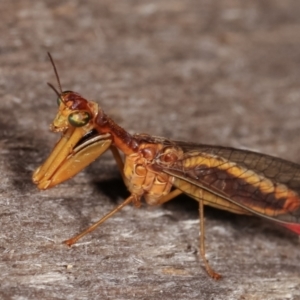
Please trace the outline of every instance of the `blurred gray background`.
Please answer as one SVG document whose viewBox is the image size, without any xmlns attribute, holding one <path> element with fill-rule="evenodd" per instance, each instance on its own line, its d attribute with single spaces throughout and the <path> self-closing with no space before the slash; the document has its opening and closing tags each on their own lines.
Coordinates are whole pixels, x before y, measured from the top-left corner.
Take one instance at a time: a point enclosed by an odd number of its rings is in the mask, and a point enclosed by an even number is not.
<svg viewBox="0 0 300 300">
<path fill-rule="evenodd" d="M 277 156 L 300 163 L 300 83 L 300 2 L 295 0 L 210 1 L 206 0 L 126 1 L 105 0 L 75 1 L 57 1 L 1 0 L 0 5 L 0 268 L 0 299 L 300 299 L 300 261 L 298 237 L 266 221 L 211 209 L 206 209 L 206 241 L 207 255 L 213 267 L 225 277 L 218 283 L 208 278 L 198 257 L 198 222 L 197 203 L 184 196 L 156 209 L 143 205 L 140 210 L 129 206 L 70 249 L 60 243 L 84 229 L 122 201 L 128 195 L 109 152 L 73 179 L 48 191 L 39 192 L 31 182 L 31 174 L 47 157 L 59 136 L 49 132 L 48 127 L 57 112 L 56 96 L 46 83 L 56 83 L 52 68 L 47 57 L 48 50 L 54 57 L 64 89 L 77 91 L 88 99 L 97 101 L 106 112 L 131 133 L 137 132 L 169 137 L 173 139 L 246 148 Z"/>
</svg>

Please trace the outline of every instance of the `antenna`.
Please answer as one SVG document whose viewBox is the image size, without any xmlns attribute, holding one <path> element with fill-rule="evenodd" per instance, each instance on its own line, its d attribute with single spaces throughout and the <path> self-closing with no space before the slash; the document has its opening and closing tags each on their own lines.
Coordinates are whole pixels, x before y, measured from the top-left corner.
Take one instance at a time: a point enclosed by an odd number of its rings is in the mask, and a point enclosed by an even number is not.
<svg viewBox="0 0 300 300">
<path fill-rule="evenodd" d="M 63 92 L 61 86 L 60 80 L 58 74 L 54 61 L 50 53 L 48 51 L 48 55 L 49 57 L 54 70 L 58 85 L 60 93 L 60 95 L 54 87 L 53 85 L 48 83 L 48 84 L 58 95 L 59 97 Z"/>
<path fill-rule="evenodd" d="M 56 94 L 57 94 L 58 98 L 61 98 L 61 95 L 57 90 L 51 83 L 47 82 L 48 86 L 52 89 L 53 89 Z"/>
</svg>

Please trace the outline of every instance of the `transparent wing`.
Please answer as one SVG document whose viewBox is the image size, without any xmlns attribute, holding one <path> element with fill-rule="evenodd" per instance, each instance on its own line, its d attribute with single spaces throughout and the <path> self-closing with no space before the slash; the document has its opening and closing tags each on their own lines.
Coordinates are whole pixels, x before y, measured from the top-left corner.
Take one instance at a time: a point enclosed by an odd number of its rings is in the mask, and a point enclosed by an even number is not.
<svg viewBox="0 0 300 300">
<path fill-rule="evenodd" d="M 152 141 L 163 143 L 166 147 L 173 146 L 181 148 L 184 152 L 183 158 L 177 161 L 171 166 L 160 165 L 162 171 L 174 177 L 174 185 L 185 193 L 194 198 L 204 200 L 206 204 L 241 213 L 245 213 L 256 214 L 282 223 L 294 231 L 300 234 L 300 194 L 300 165 L 279 158 L 250 151 L 231 148 L 188 143 L 177 141 L 171 141 L 156 137 Z M 290 228 L 295 225 L 297 228 Z M 288 226 L 285 224 L 293 224 Z"/>
</svg>

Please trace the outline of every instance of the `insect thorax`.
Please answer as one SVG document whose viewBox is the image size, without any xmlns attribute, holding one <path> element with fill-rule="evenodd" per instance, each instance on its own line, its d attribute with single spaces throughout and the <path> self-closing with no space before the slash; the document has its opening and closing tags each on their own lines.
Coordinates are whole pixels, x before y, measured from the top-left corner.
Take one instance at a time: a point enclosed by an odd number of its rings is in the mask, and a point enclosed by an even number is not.
<svg viewBox="0 0 300 300">
<path fill-rule="evenodd" d="M 124 173 L 127 180 L 127 186 L 130 192 L 138 196 L 143 196 L 149 205 L 156 205 L 160 203 L 160 199 L 170 192 L 174 179 L 174 177 L 162 172 L 160 167 L 163 165 L 170 165 L 179 158 L 177 154 L 178 150 L 174 148 L 168 147 L 167 148 L 160 144 L 152 144 L 144 143 L 139 146 L 139 150 L 137 152 L 126 157 L 124 168 Z"/>
</svg>

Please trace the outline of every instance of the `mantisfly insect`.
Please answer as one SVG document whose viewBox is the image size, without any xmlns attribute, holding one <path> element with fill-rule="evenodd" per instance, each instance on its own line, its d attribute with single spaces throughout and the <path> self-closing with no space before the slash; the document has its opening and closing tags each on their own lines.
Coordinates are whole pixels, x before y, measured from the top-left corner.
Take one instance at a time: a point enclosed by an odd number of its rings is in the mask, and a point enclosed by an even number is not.
<svg viewBox="0 0 300 300">
<path fill-rule="evenodd" d="M 58 96 L 58 113 L 50 127 L 53 132 L 61 132 L 62 136 L 43 165 L 36 170 L 33 175 L 33 181 L 42 190 L 50 188 L 74 176 L 107 150 L 111 150 L 130 194 L 128 198 L 96 223 L 80 234 L 66 241 L 69 246 L 76 243 L 81 237 L 90 232 L 128 204 L 133 203 L 136 207 L 140 205 L 142 198 L 150 205 L 160 205 L 172 199 L 183 192 L 199 202 L 200 228 L 201 232 L 200 243 L 200 254 L 203 260 L 206 271 L 213 279 L 219 279 L 220 275 L 211 268 L 205 256 L 204 229 L 204 204 L 239 214 L 256 215 L 270 220 L 283 226 L 300 235 L 300 165 L 275 157 L 250 151 L 231 148 L 175 141 L 144 134 L 131 135 L 112 120 L 97 103 L 85 99 L 77 93 L 70 91 L 62 91 L 57 71 L 52 58 L 49 54 L 57 79 L 59 91 L 49 84 Z M 120 155 L 121 151 L 124 155 L 124 162 Z"/>
</svg>

